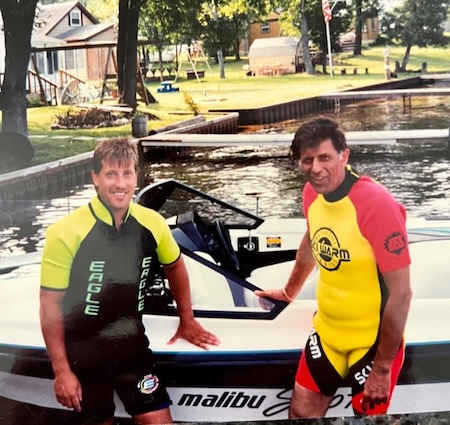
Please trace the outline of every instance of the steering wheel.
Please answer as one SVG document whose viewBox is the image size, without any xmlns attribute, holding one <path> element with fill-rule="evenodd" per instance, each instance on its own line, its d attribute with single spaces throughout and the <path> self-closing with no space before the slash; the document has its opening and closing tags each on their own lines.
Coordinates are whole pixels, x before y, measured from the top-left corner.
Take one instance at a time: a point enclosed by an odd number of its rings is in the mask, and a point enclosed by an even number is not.
<svg viewBox="0 0 450 425">
<path fill-rule="evenodd" d="M 217 235 L 217 239 L 216 241 L 220 252 L 223 259 L 223 267 L 230 267 L 239 272 L 240 267 L 238 258 L 236 253 L 232 246 L 230 236 L 228 231 L 223 224 L 219 219 L 214 219 L 214 228 Z"/>
</svg>

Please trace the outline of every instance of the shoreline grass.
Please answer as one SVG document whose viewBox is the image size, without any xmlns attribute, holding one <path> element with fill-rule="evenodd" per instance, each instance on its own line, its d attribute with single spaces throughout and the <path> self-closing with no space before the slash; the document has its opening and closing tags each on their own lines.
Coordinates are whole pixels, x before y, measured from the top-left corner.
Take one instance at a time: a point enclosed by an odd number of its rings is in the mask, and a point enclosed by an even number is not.
<svg viewBox="0 0 450 425">
<path fill-rule="evenodd" d="M 225 68 L 225 79 L 220 79 L 218 65 L 209 62 L 212 74 L 205 62 L 197 62 L 197 70 L 205 70 L 205 77 L 199 81 L 186 79 L 186 71 L 190 64 L 183 65 L 176 85 L 181 91 L 172 93 L 157 93 L 158 81 L 151 81 L 146 84 L 148 88 L 159 103 L 147 105 L 140 102 L 139 109 L 154 115 L 159 119 L 149 121 L 149 129 L 157 129 L 193 116 L 192 110 L 183 98 L 186 92 L 203 115 L 214 109 L 238 109 L 255 108 L 319 95 L 329 91 L 344 90 L 384 83 L 384 46 L 364 48 L 362 56 L 355 57 L 350 53 L 343 53 L 336 55 L 335 60 L 347 64 L 347 75 L 340 75 L 336 66 L 334 77 L 320 73 L 321 67 L 316 67 L 317 75 L 310 75 L 303 73 L 270 77 L 266 76 L 247 77 L 242 69 L 243 65 L 249 63 L 246 58 L 236 62 L 233 58 L 227 58 Z M 51 130 L 50 125 L 55 122 L 56 115 L 66 112 L 69 106 L 50 106 L 48 107 L 34 107 L 27 110 L 30 139 L 36 153 L 31 165 L 37 165 L 94 149 L 98 140 L 78 140 L 83 137 L 101 138 L 131 135 L 131 124 L 115 127 L 92 129 L 62 130 Z M 450 65 L 447 50 L 442 48 L 421 48 L 413 47 L 408 67 L 411 71 L 398 75 L 399 80 L 419 76 L 422 65 L 426 61 L 428 73 L 450 73 Z M 402 62 L 404 47 L 391 47 L 391 67 L 393 71 L 395 61 Z M 354 67 L 359 68 L 358 75 L 353 75 Z M 368 68 L 369 74 L 362 74 L 363 68 Z"/>
</svg>

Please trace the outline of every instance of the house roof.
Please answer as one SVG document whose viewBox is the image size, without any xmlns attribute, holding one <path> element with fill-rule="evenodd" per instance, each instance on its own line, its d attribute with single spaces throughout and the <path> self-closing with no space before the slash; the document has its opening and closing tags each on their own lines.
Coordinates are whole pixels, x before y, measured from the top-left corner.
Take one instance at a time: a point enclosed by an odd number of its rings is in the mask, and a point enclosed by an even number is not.
<svg viewBox="0 0 450 425">
<path fill-rule="evenodd" d="M 270 12 L 266 19 L 266 21 L 278 21 L 280 18 L 280 13 L 276 11 L 271 11 L 273 12 Z"/>
<path fill-rule="evenodd" d="M 56 3 L 45 5 L 40 5 L 37 19 L 41 26 L 36 30 L 36 34 L 48 35 L 74 8 L 79 8 L 85 16 L 95 24 L 99 23 L 98 19 L 93 16 L 79 1 L 69 1 L 71 2 L 60 3 Z"/>
<path fill-rule="evenodd" d="M 68 1 L 70 2 L 48 4 L 40 6 L 37 20 L 40 25 L 33 33 L 33 38 L 37 42 L 32 46 L 37 48 L 42 47 L 56 47 L 58 45 L 56 40 L 60 40 L 60 46 L 66 44 L 87 42 L 91 41 L 102 34 L 111 30 L 115 25 L 111 23 L 100 23 L 79 1 Z M 83 16 L 95 25 L 87 25 L 72 27 L 63 33 L 59 34 L 57 38 L 48 36 L 70 13 L 73 9 L 78 9 L 82 12 Z M 48 37 L 46 40 L 42 37 Z M 50 39 L 53 39 L 52 44 Z M 112 42 L 116 40 L 109 40 Z"/>
<path fill-rule="evenodd" d="M 109 30 L 115 26 L 111 23 L 105 23 L 103 24 L 99 24 L 80 27 L 75 27 L 64 33 L 59 36 L 60 38 L 65 40 L 69 43 L 84 41 L 88 41 L 94 38 L 100 34 Z"/>
<path fill-rule="evenodd" d="M 299 42 L 299 38 L 293 37 L 273 37 L 271 38 L 263 38 L 255 39 L 250 48 L 248 54 L 249 58 L 263 57 L 282 56 L 295 56 L 297 51 Z"/>
<path fill-rule="evenodd" d="M 33 34 L 31 38 L 31 44 L 32 48 L 40 48 L 55 47 L 62 46 L 66 44 L 68 44 L 64 40 L 57 38 L 44 35 L 37 34 Z"/>
</svg>

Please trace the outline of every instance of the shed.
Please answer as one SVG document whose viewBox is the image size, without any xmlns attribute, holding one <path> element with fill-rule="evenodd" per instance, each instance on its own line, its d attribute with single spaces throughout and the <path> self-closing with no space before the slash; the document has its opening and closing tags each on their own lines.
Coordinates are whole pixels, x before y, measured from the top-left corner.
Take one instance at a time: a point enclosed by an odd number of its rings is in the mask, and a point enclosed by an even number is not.
<svg viewBox="0 0 450 425">
<path fill-rule="evenodd" d="M 300 39 L 295 37 L 276 37 L 272 38 L 262 38 L 254 40 L 249 50 L 249 66 L 251 70 L 257 73 L 261 67 L 278 67 L 281 73 L 289 73 L 291 74 L 296 72 L 296 66 L 301 56 L 301 52 Z"/>
</svg>

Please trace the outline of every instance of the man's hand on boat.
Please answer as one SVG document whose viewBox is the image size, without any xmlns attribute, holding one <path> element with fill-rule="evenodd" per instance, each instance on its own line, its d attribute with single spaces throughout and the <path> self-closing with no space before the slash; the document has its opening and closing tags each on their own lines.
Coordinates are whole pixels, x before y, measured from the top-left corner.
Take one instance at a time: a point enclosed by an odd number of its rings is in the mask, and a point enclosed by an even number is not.
<svg viewBox="0 0 450 425">
<path fill-rule="evenodd" d="M 66 371 L 55 375 L 54 387 L 57 400 L 60 403 L 64 406 L 68 408 L 74 409 L 79 413 L 81 409 L 82 391 L 80 383 L 74 373 L 70 371 Z"/>
<path fill-rule="evenodd" d="M 220 344 L 220 340 L 212 333 L 207 330 L 194 318 L 187 320 L 181 320 L 177 330 L 175 334 L 168 342 L 168 344 L 174 344 L 178 339 L 182 338 L 195 345 L 207 350 L 209 349 L 209 345 L 213 345 L 216 346 Z"/>
<path fill-rule="evenodd" d="M 257 290 L 253 292 L 259 297 L 260 297 L 259 301 L 262 308 L 266 310 L 271 310 L 273 307 L 273 303 L 266 299 L 267 298 L 288 303 L 293 301 L 286 293 L 285 288 L 281 289 Z"/>
</svg>

